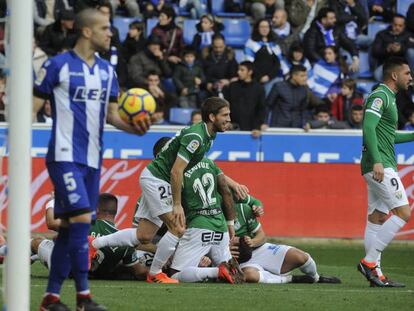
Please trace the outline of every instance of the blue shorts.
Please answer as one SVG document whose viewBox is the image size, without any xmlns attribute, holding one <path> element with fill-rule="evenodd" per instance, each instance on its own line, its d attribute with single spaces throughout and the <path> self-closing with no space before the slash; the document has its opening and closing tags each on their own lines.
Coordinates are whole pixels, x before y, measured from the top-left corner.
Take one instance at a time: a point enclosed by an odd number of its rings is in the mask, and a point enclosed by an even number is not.
<svg viewBox="0 0 414 311">
<path fill-rule="evenodd" d="M 46 164 L 49 174 L 54 186 L 55 196 L 55 203 L 54 212 L 55 218 L 62 218 L 64 219 L 91 212 L 93 220 L 96 216 L 96 210 L 99 194 L 100 170 L 76 163 L 70 162 L 47 162 Z"/>
</svg>

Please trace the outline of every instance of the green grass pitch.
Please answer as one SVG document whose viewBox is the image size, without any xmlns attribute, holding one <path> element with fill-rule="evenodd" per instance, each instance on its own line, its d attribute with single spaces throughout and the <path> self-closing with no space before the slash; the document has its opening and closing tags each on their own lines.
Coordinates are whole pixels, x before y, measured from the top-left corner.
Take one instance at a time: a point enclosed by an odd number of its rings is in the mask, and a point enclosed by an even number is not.
<svg viewBox="0 0 414 311">
<path fill-rule="evenodd" d="M 414 244 L 405 242 L 394 242 L 388 247 L 383 256 L 383 268 L 390 278 L 406 283 L 407 287 L 402 289 L 382 288 L 370 288 L 364 278 L 356 270 L 357 261 L 363 254 L 363 243 L 351 241 L 295 241 L 284 241 L 290 245 L 294 245 L 310 253 L 317 263 L 320 274 L 334 275 L 340 277 L 343 283 L 338 285 L 322 284 L 305 284 L 265 285 L 251 284 L 237 285 L 208 283 L 198 284 L 163 285 L 150 284 L 136 281 L 91 281 L 91 288 L 95 299 L 113 311 L 146 310 L 210 310 L 252 310 L 256 311 L 267 310 L 365 310 L 414 310 Z M 31 290 L 31 310 L 38 310 L 39 303 L 47 282 L 47 271 L 40 263 L 32 264 Z M 61 300 L 74 309 L 74 288 L 73 281 L 66 281 Z"/>
</svg>

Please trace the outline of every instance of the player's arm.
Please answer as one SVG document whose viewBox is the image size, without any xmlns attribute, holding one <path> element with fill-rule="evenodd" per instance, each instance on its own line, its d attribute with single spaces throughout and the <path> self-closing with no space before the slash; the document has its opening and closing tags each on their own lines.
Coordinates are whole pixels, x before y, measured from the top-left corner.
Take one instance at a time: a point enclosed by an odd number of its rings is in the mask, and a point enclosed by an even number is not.
<svg viewBox="0 0 414 311">
<path fill-rule="evenodd" d="M 32 117 L 32 122 L 37 122 L 37 114 L 43 106 L 45 102 L 45 100 L 46 99 L 35 96 L 33 96 L 33 100 Z"/>
<path fill-rule="evenodd" d="M 115 102 L 110 102 L 108 106 L 107 122 L 117 128 L 123 131 L 134 134 L 143 135 L 147 132 L 151 124 L 150 117 L 148 116 L 143 119 L 132 124 L 128 124 L 121 119 L 118 112 L 118 104 Z"/>
<path fill-rule="evenodd" d="M 250 247 L 258 247 L 264 244 L 266 240 L 266 236 L 264 231 L 261 225 L 260 225 L 255 233 L 254 238 L 246 237 L 245 239 L 247 243 Z"/>
<path fill-rule="evenodd" d="M 156 245 L 152 243 L 147 243 L 149 244 L 139 244 L 136 248 L 137 250 L 141 250 L 141 251 L 153 253 L 155 254 L 156 250 L 157 250 L 157 246 Z"/>
<path fill-rule="evenodd" d="M 184 228 L 185 222 L 184 211 L 181 202 L 181 195 L 183 180 L 183 174 L 188 162 L 178 155 L 175 161 L 171 170 L 171 174 L 170 181 L 172 193 L 173 201 L 173 213 L 177 223 Z"/>
<path fill-rule="evenodd" d="M 256 217 L 260 217 L 264 215 L 264 209 L 263 204 L 261 201 L 254 197 L 250 195 L 249 195 L 244 199 L 235 201 L 237 202 L 235 203 L 240 203 L 249 205 L 251 208 L 253 212 Z"/>
<path fill-rule="evenodd" d="M 47 202 L 45 209 L 46 209 L 45 214 L 47 228 L 50 230 L 56 231 L 60 231 L 59 230 L 61 223 L 60 219 L 55 219 L 54 216 L 54 200 L 52 196 L 52 199 Z"/>
<path fill-rule="evenodd" d="M 221 195 L 223 199 L 223 204 L 222 206 L 224 215 L 227 222 L 230 241 L 235 235 L 234 222 L 236 214 L 235 211 L 234 204 L 231 192 L 227 184 L 225 176 L 223 173 L 222 173 L 217 176 L 218 190 L 218 191 Z"/>
<path fill-rule="evenodd" d="M 249 190 L 247 186 L 243 185 L 238 183 L 228 176 L 226 175 L 225 177 L 229 188 L 234 192 L 237 199 L 244 199 L 248 196 Z"/>
<path fill-rule="evenodd" d="M 396 132 L 395 141 L 396 144 L 409 142 L 414 141 L 414 132 Z"/>
</svg>

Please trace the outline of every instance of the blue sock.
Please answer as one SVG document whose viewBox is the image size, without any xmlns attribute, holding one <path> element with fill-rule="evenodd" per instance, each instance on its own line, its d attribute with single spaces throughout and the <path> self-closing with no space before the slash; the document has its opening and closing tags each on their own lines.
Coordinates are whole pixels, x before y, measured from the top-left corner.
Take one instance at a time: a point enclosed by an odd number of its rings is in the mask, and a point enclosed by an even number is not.
<svg viewBox="0 0 414 311">
<path fill-rule="evenodd" d="M 90 224 L 86 223 L 71 223 L 69 233 L 69 249 L 70 259 L 72 266 L 72 272 L 76 287 L 77 292 L 89 292 L 88 279 L 88 272 L 89 266 L 88 262 L 89 258 L 88 236 L 90 228 Z"/>
<path fill-rule="evenodd" d="M 71 263 L 69 253 L 69 228 L 60 228 L 57 238 L 56 238 L 51 257 L 51 266 L 50 268 L 47 289 L 47 293 L 51 293 L 59 295 L 62 285 L 64 281 L 68 276 L 71 269 Z"/>
</svg>

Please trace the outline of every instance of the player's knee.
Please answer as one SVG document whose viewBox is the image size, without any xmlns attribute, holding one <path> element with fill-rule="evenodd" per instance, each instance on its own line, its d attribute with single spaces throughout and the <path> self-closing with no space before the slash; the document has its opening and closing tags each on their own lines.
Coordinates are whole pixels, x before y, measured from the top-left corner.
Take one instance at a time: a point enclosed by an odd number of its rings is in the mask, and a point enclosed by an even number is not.
<svg viewBox="0 0 414 311">
<path fill-rule="evenodd" d="M 37 253 L 40 243 L 44 240 L 46 239 L 43 237 L 36 237 L 31 240 L 31 246 L 32 252 L 33 250 L 36 254 Z"/>
<path fill-rule="evenodd" d="M 408 222 L 410 220 L 411 216 L 411 210 L 409 206 L 405 206 L 407 207 L 398 208 L 393 211 L 394 215 L 398 216 L 400 218 L 406 222 Z"/>
<path fill-rule="evenodd" d="M 243 271 L 245 278 L 246 282 L 251 283 L 258 283 L 260 279 L 260 274 L 258 270 L 253 268 L 244 268 Z"/>
<path fill-rule="evenodd" d="M 148 244 L 152 243 L 153 237 L 154 237 L 152 233 L 144 232 L 139 232 L 138 230 L 137 234 L 137 238 L 141 244 Z"/>
</svg>

